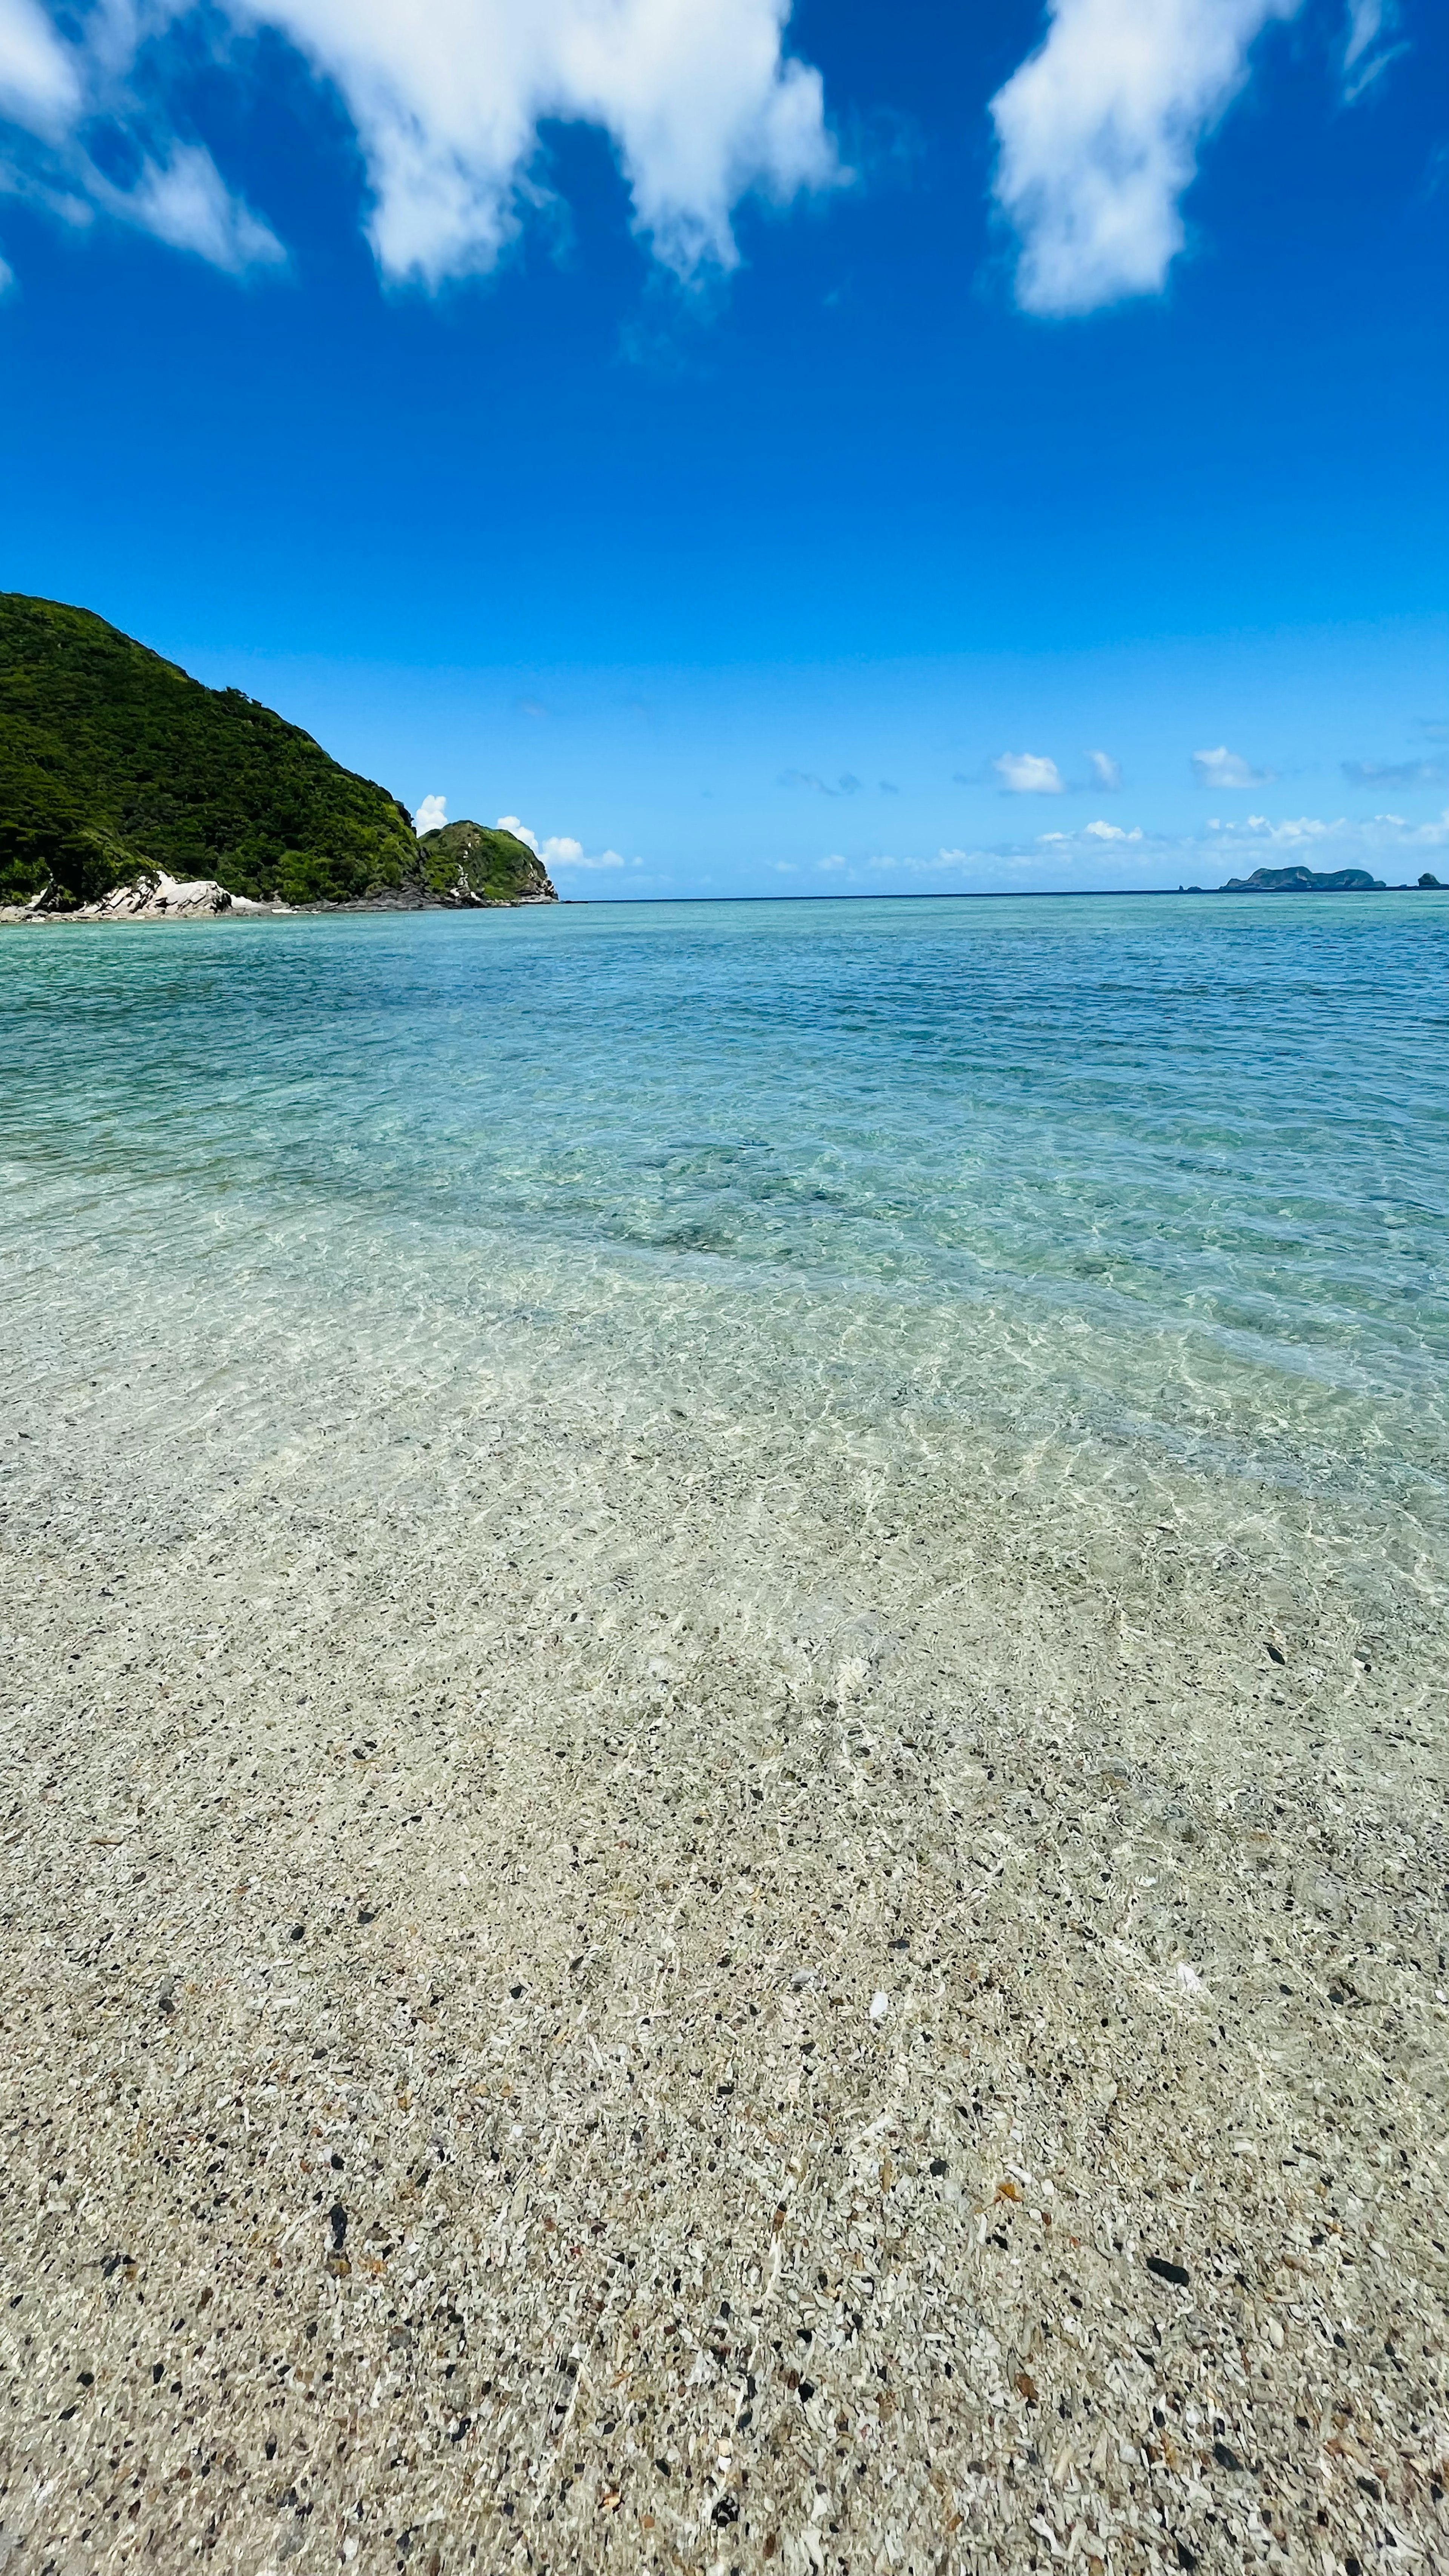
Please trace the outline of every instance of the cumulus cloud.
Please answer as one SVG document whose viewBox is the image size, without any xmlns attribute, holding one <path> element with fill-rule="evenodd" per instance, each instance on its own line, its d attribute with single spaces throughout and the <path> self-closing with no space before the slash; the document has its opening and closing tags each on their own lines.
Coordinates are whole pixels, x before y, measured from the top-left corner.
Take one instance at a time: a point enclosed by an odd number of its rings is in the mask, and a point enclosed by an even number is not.
<svg viewBox="0 0 1449 2576">
<path fill-rule="evenodd" d="M 1252 44 L 1269 21 L 1294 16 L 1302 0 L 1053 0 L 1046 38 L 991 101 L 998 143 L 995 195 L 1021 242 L 1015 290 L 1023 309 L 1049 316 L 1081 314 L 1122 298 L 1160 291 L 1185 237 L 1179 202 L 1195 173 L 1199 144 L 1245 83 Z"/>
<path fill-rule="evenodd" d="M 1091 784 L 1104 792 L 1118 792 L 1123 786 L 1123 773 L 1119 762 L 1112 755 L 1100 750 L 1090 750 L 1087 755 L 1092 775 Z"/>
<path fill-rule="evenodd" d="M 1269 770 L 1254 768 L 1240 755 L 1221 745 L 1215 749 L 1198 751 L 1192 755 L 1192 765 L 1197 785 L 1208 788 L 1239 790 L 1270 783 L 1275 773 Z"/>
<path fill-rule="evenodd" d="M 1025 752 L 1001 754 L 991 765 L 1005 792 L 1016 794 L 1045 794 L 1058 795 L 1064 793 L 1064 784 L 1054 760 L 1045 756 Z"/>
<path fill-rule="evenodd" d="M 438 794 L 427 794 L 413 817 L 414 830 L 420 836 L 430 831 L 442 828 L 447 824 L 447 798 Z"/>
<path fill-rule="evenodd" d="M 611 848 L 595 854 L 586 854 L 577 840 L 565 837 L 545 839 L 541 853 L 545 866 L 551 871 L 558 869 L 607 870 L 623 868 L 626 863 L 623 855 Z"/>
<path fill-rule="evenodd" d="M 666 265 L 687 276 L 706 264 L 735 264 L 731 211 L 751 188 L 780 200 L 836 176 L 818 72 L 783 55 L 784 0 L 535 0 L 370 0 L 253 0 L 255 16 L 280 26 L 344 95 L 363 145 L 376 197 L 371 236 L 385 272 L 428 280 L 492 265 L 516 220 L 516 197 L 544 117 L 595 123 L 613 138 L 632 194 L 637 224 Z"/>
<path fill-rule="evenodd" d="M 1004 890 L 1016 885 L 1055 886 L 1117 884 L 1123 887 L 1216 886 L 1232 873 L 1249 873 L 1257 864 L 1303 861 L 1319 871 L 1361 864 L 1393 881 L 1415 878 L 1449 848 L 1448 807 L 1433 820 L 1415 825 L 1387 811 L 1366 821 L 1305 815 L 1273 819 L 1259 813 L 1226 825 L 1219 819 L 1197 834 L 1170 835 L 1102 823 L 974 848 L 954 847 L 926 853 L 833 854 L 815 865 L 847 887 L 867 887 L 889 875 L 894 881 L 958 879 L 963 885 Z"/>
<path fill-rule="evenodd" d="M 1251 813 L 1244 821 L 1225 824 L 1215 818 L 1208 824 L 1208 832 L 1222 836 L 1209 845 L 1216 853 L 1256 847 L 1260 856 L 1264 846 L 1301 852 L 1311 845 L 1337 844 L 1342 855 L 1340 863 L 1372 857 L 1382 863 L 1391 863 L 1396 855 L 1443 847 L 1449 840 L 1449 811 L 1447 807 L 1439 816 L 1415 825 L 1396 813 L 1384 812 L 1365 820 L 1303 816 L 1274 819 Z"/>
<path fill-rule="evenodd" d="M 595 855 L 586 854 L 581 843 L 571 836 L 552 836 L 543 838 L 513 814 L 498 818 L 497 828 L 509 831 L 531 848 L 551 874 L 557 869 L 593 870 L 623 868 L 626 863 L 622 855 L 611 848 Z"/>
<path fill-rule="evenodd" d="M 189 54 L 210 37 L 223 60 L 227 33 L 277 30 L 344 103 L 360 144 L 369 187 L 368 235 L 384 275 L 427 285 L 491 268 L 542 190 L 535 167 L 544 120 L 593 124 L 611 139 L 630 192 L 635 226 L 662 265 L 684 279 L 737 264 L 733 212 L 749 193 L 780 203 L 844 177 L 825 120 L 820 73 L 783 51 L 789 0 L 519 0 L 220 0 L 214 11 L 179 0 L 111 0 L 80 20 L 29 0 L 0 0 L 0 112 L 45 149 L 52 165 L 34 173 L 54 194 L 60 185 L 230 269 L 281 256 L 274 235 L 229 193 L 209 157 L 180 131 L 158 144 L 153 130 L 169 64 L 164 39 L 185 22 Z M 111 191 L 80 139 L 87 120 L 104 113 L 143 145 L 143 177 L 134 189 Z M 129 85 L 144 54 L 149 112 L 144 118 Z"/>
</svg>

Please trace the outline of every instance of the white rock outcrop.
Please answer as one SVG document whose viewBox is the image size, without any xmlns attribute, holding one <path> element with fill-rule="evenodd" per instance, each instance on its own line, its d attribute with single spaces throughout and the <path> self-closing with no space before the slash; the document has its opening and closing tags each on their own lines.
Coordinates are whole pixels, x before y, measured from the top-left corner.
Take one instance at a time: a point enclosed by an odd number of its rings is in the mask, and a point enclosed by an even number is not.
<svg viewBox="0 0 1449 2576">
<path fill-rule="evenodd" d="M 5 907 L 0 918 L 11 922 L 159 920 L 208 918 L 228 914 L 270 915 L 288 912 L 292 907 L 279 903 L 263 903 L 233 894 L 214 880 L 177 880 L 163 871 L 145 874 L 112 890 L 97 902 L 60 913 L 45 896 L 28 906 Z"/>
<path fill-rule="evenodd" d="M 285 906 L 260 903 L 230 893 L 215 880 L 178 880 L 161 871 L 154 880 L 143 876 L 131 884 L 115 888 L 95 905 L 85 907 L 70 917 L 103 920 L 209 917 L 227 913 L 268 913 L 289 909 Z"/>
</svg>

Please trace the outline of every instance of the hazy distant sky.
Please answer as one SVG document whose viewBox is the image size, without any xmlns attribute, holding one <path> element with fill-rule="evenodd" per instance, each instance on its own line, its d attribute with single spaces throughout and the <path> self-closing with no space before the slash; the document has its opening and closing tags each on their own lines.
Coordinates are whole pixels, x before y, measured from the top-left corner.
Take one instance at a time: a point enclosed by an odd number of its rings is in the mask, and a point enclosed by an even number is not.
<svg viewBox="0 0 1449 2576">
<path fill-rule="evenodd" d="M 214 682 L 236 681 L 429 813 L 517 818 L 546 846 L 563 890 L 599 894 L 1204 882 L 1287 857 L 1449 877 L 1449 684 L 1445 648 L 1449 25 L 1425 0 L 1060 0 L 1052 7 L 899 0 L 469 0 L 0 2 L 0 585 L 84 602 Z"/>
</svg>

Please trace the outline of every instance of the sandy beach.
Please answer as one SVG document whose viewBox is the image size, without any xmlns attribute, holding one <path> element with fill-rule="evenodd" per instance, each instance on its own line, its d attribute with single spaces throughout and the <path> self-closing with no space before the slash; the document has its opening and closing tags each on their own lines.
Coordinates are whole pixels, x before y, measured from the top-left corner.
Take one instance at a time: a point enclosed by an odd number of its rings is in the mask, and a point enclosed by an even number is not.
<svg viewBox="0 0 1449 2576">
<path fill-rule="evenodd" d="M 923 1423 L 799 1422 L 771 1403 L 713 1411 L 681 1371 L 563 1394 L 499 1331 L 489 1371 L 420 1363 L 381 1379 L 333 1338 L 250 1352 L 201 1307 L 161 1303 L 148 1340 L 54 1328 L 14 1372 L 4 1435 L 5 2563 L 18 2569 L 616 2569 L 1429 2568 L 1445 2562 L 1443 1644 L 1411 1565 L 1367 1577 L 1333 1511 L 1200 1481 L 1195 1510 L 1171 1509 L 1104 1451 L 990 1443 Z"/>
</svg>

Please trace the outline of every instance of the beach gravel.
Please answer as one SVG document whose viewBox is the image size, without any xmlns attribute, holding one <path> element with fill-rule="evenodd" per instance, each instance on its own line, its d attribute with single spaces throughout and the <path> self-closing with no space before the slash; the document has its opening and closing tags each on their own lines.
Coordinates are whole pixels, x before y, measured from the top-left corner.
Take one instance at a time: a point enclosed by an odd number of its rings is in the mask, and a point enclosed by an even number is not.
<svg viewBox="0 0 1449 2576">
<path fill-rule="evenodd" d="M 293 1366 L 264 1421 L 246 1409 L 240 1361 L 83 1354 L 33 1351 L 4 1429 L 2 1899 L 4 2569 L 95 2576 L 127 2566 L 241 2571 L 886 2570 L 1429 2570 L 1449 2564 L 1444 2394 L 1446 1969 L 1442 1643 L 1412 1573 L 1365 1590 L 1321 1510 L 1295 1558 L 1255 1554 L 1249 1503 L 1158 1520 L 1150 1498 L 1108 1519 L 1066 1473 L 1004 1482 L 969 1446 L 709 1417 L 685 1385 L 623 1407 L 494 1383 L 460 1389 Z"/>
</svg>

